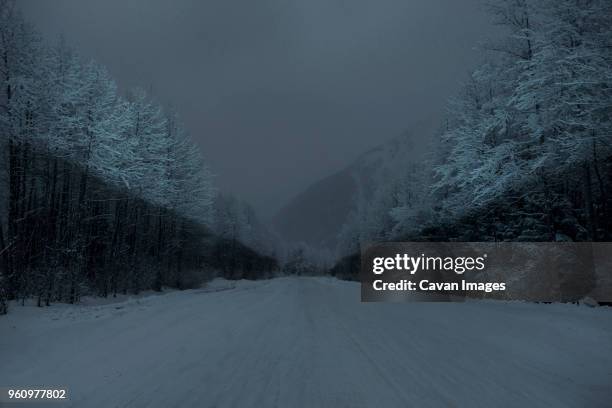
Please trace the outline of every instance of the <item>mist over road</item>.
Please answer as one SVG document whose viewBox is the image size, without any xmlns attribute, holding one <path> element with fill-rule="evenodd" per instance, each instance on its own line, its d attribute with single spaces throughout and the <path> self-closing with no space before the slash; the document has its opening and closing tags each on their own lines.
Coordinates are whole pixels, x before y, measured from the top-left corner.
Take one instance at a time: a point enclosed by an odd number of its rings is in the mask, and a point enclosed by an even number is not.
<svg viewBox="0 0 612 408">
<path fill-rule="evenodd" d="M 39 386 L 67 386 L 71 399 L 67 406 L 82 407 L 320 407 L 553 406 L 557 407 L 602 406 L 609 403 L 609 386 L 612 382 L 612 314 L 608 308 L 593 309 L 574 305 L 547 305 L 476 301 L 459 304 L 361 304 L 358 284 L 323 278 L 282 278 L 266 281 L 237 283 L 232 289 L 218 291 L 194 290 L 147 297 L 107 305 L 75 306 L 56 305 L 46 309 L 14 307 L 9 315 L 0 317 L 0 385 L 24 388 Z"/>
</svg>

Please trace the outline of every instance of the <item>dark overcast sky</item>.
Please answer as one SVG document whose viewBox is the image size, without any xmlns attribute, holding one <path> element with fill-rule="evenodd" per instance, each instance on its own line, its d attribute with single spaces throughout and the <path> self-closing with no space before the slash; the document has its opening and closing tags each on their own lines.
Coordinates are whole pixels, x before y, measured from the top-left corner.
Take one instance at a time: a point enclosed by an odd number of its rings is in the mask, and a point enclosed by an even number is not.
<svg viewBox="0 0 612 408">
<path fill-rule="evenodd" d="M 178 110 L 217 177 L 217 184 L 224 190 L 233 192 L 251 202 L 263 216 L 268 216 L 313 181 L 342 168 L 366 150 L 402 132 L 413 122 L 440 114 L 445 102 L 478 59 L 477 45 L 493 31 L 480 0 L 55 0 L 19 0 L 27 18 L 48 38 L 55 39 L 61 32 L 84 56 L 93 58 L 109 68 L 122 87 L 142 86 L 153 89 L 155 95 Z"/>
</svg>

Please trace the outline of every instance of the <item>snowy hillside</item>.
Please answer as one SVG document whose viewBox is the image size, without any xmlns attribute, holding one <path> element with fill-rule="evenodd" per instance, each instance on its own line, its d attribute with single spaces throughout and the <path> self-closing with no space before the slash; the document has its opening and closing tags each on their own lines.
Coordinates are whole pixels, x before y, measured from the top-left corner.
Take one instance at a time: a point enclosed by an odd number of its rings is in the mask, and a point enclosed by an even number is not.
<svg viewBox="0 0 612 408">
<path fill-rule="evenodd" d="M 19 387 L 42 385 L 68 387 L 71 407 L 372 407 L 506 406 L 523 407 L 609 407 L 612 378 L 612 311 L 608 308 L 492 302 L 470 302 L 459 304 L 361 304 L 357 284 L 322 278 L 283 278 L 257 282 L 217 282 L 209 288 L 127 300 L 112 304 L 79 306 L 56 305 L 43 309 L 14 306 L 9 315 L 0 317 L 0 349 L 2 353 L 0 384 Z"/>
<path fill-rule="evenodd" d="M 347 167 L 336 173 L 315 182 L 294 198 L 274 216 L 273 225 L 283 238 L 291 242 L 304 242 L 316 248 L 335 249 L 338 243 L 338 236 L 351 214 L 365 197 L 370 197 L 380 185 L 387 184 L 390 179 L 405 171 L 406 163 L 420 163 L 429 146 L 427 142 L 435 132 L 438 125 L 434 120 L 423 120 L 412 124 L 407 131 L 362 154 Z"/>
</svg>

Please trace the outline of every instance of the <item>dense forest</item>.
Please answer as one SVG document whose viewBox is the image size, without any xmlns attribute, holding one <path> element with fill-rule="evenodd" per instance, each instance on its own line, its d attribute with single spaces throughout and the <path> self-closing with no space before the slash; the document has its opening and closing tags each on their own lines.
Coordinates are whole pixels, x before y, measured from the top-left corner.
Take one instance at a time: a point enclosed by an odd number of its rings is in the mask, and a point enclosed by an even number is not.
<svg viewBox="0 0 612 408">
<path fill-rule="evenodd" d="M 330 267 L 332 251 L 315 250 L 303 244 L 282 244 L 257 218 L 252 208 L 244 201 L 218 192 L 198 146 L 193 142 L 177 114 L 141 89 L 122 91 L 104 67 L 80 57 L 63 39 L 47 45 L 18 13 L 13 0 L 0 0 L 0 219 L 0 313 L 6 311 L 7 300 L 34 298 L 41 305 L 57 301 L 75 303 L 84 295 L 105 296 L 165 287 L 187 288 L 217 273 L 232 279 L 266 277 L 282 260 L 286 274 L 312 275 Z M 335 276 L 356 277 L 359 247 L 364 243 L 397 240 L 506 241 L 606 241 L 610 239 L 612 196 L 612 4 L 604 0 L 495 0 L 486 6 L 502 35 L 481 45 L 482 62 L 469 76 L 460 93 L 452 99 L 427 154 L 413 155 L 414 139 L 398 140 L 382 151 L 381 165 L 371 171 L 372 185 L 356 196 L 353 210 L 338 237 L 337 255 L 343 259 L 331 270 Z"/>
<path fill-rule="evenodd" d="M 483 63 L 471 73 L 462 90 L 449 104 L 448 112 L 428 157 L 421 161 L 394 161 L 376 191 L 360 200 L 351 218 L 342 231 L 340 253 L 344 258 L 332 270 L 333 274 L 354 278 L 358 269 L 358 251 L 361 243 L 398 240 L 468 241 L 609 241 L 612 230 L 612 59 L 612 3 L 606 0 L 501 0 L 489 3 L 488 9 L 495 22 L 503 27 L 503 37 L 482 45 Z"/>
<path fill-rule="evenodd" d="M 259 272 L 276 269 L 276 261 L 245 246 L 237 234 L 217 233 L 217 225 L 242 222 L 238 217 L 244 210 L 227 214 L 198 148 L 192 141 L 175 112 L 164 108 L 142 89 L 121 93 L 107 71 L 97 63 L 83 60 L 62 40 L 51 46 L 43 43 L 36 31 L 24 21 L 11 0 L 0 0 L 0 148 L 2 152 L 0 184 L 0 314 L 6 312 L 6 300 L 36 298 L 39 305 L 60 301 L 74 303 L 84 294 L 106 296 L 149 289 L 161 290 L 164 285 L 184 289 L 205 279 L 204 270 L 231 271 L 230 278 L 257 277 Z"/>
</svg>

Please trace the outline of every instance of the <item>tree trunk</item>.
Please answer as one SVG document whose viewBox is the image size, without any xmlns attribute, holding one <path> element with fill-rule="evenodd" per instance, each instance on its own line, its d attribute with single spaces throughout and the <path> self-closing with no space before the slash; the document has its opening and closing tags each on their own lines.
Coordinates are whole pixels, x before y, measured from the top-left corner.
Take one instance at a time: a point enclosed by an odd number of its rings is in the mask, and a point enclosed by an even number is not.
<svg viewBox="0 0 612 408">
<path fill-rule="evenodd" d="M 583 196 L 584 203 L 588 234 L 591 241 L 596 241 L 596 221 L 592 195 L 592 183 L 591 179 L 590 164 L 587 162 L 583 162 Z"/>
</svg>

